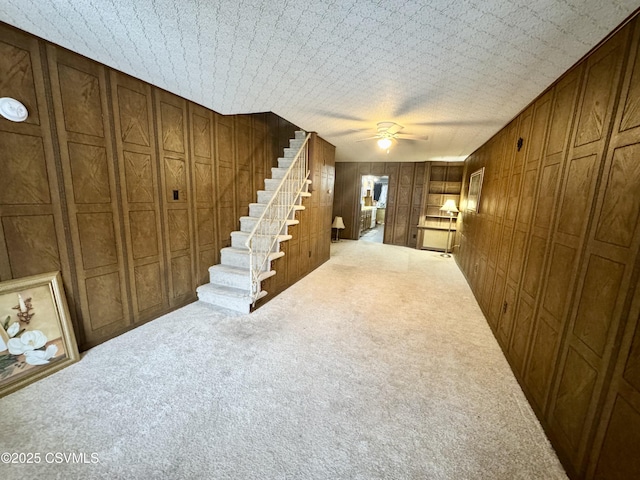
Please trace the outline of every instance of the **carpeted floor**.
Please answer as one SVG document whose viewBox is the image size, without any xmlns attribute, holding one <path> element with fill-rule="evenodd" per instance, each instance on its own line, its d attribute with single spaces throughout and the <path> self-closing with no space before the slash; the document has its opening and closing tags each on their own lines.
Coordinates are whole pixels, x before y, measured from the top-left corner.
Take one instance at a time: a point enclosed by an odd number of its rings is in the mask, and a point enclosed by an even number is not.
<svg viewBox="0 0 640 480">
<path fill-rule="evenodd" d="M 197 302 L 87 351 L 79 363 L 0 400 L 0 451 L 41 453 L 41 464 L 0 466 L 1 479 L 48 478 L 73 479 L 486 479 L 567 479 L 507 364 L 454 260 L 443 258 L 437 253 L 365 242 L 343 241 L 332 245 L 331 260 L 250 316 L 228 316 Z M 65 458 L 45 453 L 86 454 L 85 463 L 64 463 Z M 62 459 L 63 463 L 45 463 L 45 459 Z"/>
<path fill-rule="evenodd" d="M 377 243 L 383 243 L 384 229 L 384 225 L 376 225 L 373 229 L 367 230 L 362 236 L 361 234 L 360 240 L 372 242 Z"/>
</svg>

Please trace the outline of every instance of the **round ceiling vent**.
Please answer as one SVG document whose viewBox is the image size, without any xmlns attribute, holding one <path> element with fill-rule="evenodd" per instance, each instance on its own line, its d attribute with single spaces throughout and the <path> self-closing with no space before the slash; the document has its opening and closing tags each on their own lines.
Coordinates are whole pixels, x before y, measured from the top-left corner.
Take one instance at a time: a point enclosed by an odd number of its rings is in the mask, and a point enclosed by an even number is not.
<svg viewBox="0 0 640 480">
<path fill-rule="evenodd" d="M 26 107 L 20 102 L 12 98 L 6 97 L 2 97 L 0 100 L 0 115 L 9 120 L 15 122 L 22 122 L 26 120 L 28 116 L 28 112 Z"/>
</svg>

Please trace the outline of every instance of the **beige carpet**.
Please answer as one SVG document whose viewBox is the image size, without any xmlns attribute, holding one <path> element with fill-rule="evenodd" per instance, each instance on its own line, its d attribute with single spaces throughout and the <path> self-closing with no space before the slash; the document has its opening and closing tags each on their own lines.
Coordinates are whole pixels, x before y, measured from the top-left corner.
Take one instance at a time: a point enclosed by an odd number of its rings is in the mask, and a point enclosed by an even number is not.
<svg viewBox="0 0 640 480">
<path fill-rule="evenodd" d="M 78 363 L 0 401 L 0 452 L 38 452 L 44 457 L 40 465 L 0 465 L 0 478 L 123 479 L 561 479 L 567 478 L 511 372 L 454 260 L 442 258 L 439 254 L 366 242 L 344 241 L 333 245 L 331 260 L 250 316 L 227 316 L 197 302 L 88 351 Z M 43 462 L 46 452 L 85 453 L 88 463 L 75 464 Z"/>
</svg>

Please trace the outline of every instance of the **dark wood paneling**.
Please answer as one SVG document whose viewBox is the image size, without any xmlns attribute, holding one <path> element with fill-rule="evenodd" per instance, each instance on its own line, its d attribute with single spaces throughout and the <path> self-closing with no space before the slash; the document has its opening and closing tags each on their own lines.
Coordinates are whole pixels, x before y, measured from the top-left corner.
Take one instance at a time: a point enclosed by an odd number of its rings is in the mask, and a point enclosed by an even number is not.
<svg viewBox="0 0 640 480">
<path fill-rule="evenodd" d="M 29 113 L 26 122 L 16 123 L 0 117 L 0 147 L 2 167 L 0 178 L 0 281 L 58 270 L 62 272 L 65 290 L 76 332 L 82 342 L 83 331 L 75 305 L 77 293 L 72 273 L 73 267 L 67 247 L 66 222 L 63 199 L 60 194 L 61 177 L 58 168 L 51 127 L 54 122 L 52 108 L 47 99 L 48 80 L 45 76 L 46 59 L 37 38 L 0 23 L 0 90 L 3 96 L 15 97 L 26 106 Z"/>
<path fill-rule="evenodd" d="M 122 221 L 119 208 L 115 167 L 111 138 L 111 119 L 108 98 L 106 69 L 98 64 L 64 50 L 49 46 L 47 52 L 63 174 L 78 284 L 79 319 L 83 327 L 83 343 L 94 344 L 111 336 L 131 324 L 121 229 Z"/>
<path fill-rule="evenodd" d="M 110 75 L 112 91 L 116 147 L 122 194 L 122 212 L 127 250 L 134 322 L 138 323 L 154 318 L 169 309 L 166 272 L 166 259 L 164 254 L 159 174 L 159 167 L 155 144 L 156 137 L 153 122 L 153 100 L 151 86 L 111 70 Z M 166 199 L 166 190 L 161 193 Z"/>
<path fill-rule="evenodd" d="M 215 121 L 213 112 L 190 102 L 188 106 L 190 139 L 189 143 L 191 155 L 191 179 L 192 185 L 195 190 L 194 206 L 195 230 L 196 284 L 201 285 L 209 281 L 209 267 L 219 262 L 219 251 L 217 229 L 217 215 L 215 190 L 216 178 L 214 153 Z"/>
<path fill-rule="evenodd" d="M 635 352 L 633 348 L 636 324 L 640 313 L 640 296 L 635 293 L 639 273 L 640 225 L 640 171 L 638 164 L 640 129 L 637 47 L 639 34 L 634 20 L 558 81 L 549 90 L 465 162 L 465 189 L 471 172 L 486 167 L 480 213 L 463 212 L 460 235 L 464 242 L 455 259 L 465 274 L 505 354 L 571 478 L 634 478 L 640 470 L 637 453 L 627 446 L 639 442 L 633 426 L 640 426 L 640 380 L 633 380 Z M 524 142 L 523 156 L 509 150 L 515 128 Z"/>
<path fill-rule="evenodd" d="M 253 188 L 253 179 L 252 175 L 253 161 L 252 151 L 253 149 L 253 133 L 251 116 L 247 115 L 239 115 L 235 117 L 235 136 L 236 152 L 235 171 L 236 213 L 238 217 L 248 215 L 249 206 L 256 194 Z"/>
<path fill-rule="evenodd" d="M 359 205 L 360 183 L 358 179 L 358 164 L 350 162 L 346 163 L 336 163 L 336 196 L 333 208 L 333 215 L 342 217 L 346 228 L 339 233 L 341 238 L 358 239 L 359 228 L 358 224 L 359 220 L 358 205 Z"/>
<path fill-rule="evenodd" d="M 235 123 L 232 117 L 226 117 L 216 114 L 216 147 L 217 185 L 215 202 L 218 207 L 218 238 L 220 248 L 230 246 L 230 233 L 236 229 L 239 224 L 239 217 L 236 210 L 236 183 L 234 182 L 235 174 Z"/>
<path fill-rule="evenodd" d="M 585 455 L 592 437 L 596 413 L 610 359 L 593 353 L 583 341 L 588 338 L 591 347 L 597 348 L 597 342 L 606 343 L 613 341 L 614 337 L 601 338 L 603 328 L 596 326 L 601 322 L 608 324 L 620 314 L 611 310 L 617 298 L 622 304 L 630 286 L 623 281 L 624 263 L 635 260 L 633 255 L 625 261 L 607 244 L 595 241 L 593 219 L 599 217 L 606 190 L 606 182 L 601 181 L 603 168 L 610 169 L 613 155 L 606 151 L 612 126 L 616 132 L 614 117 L 616 111 L 618 86 L 621 79 L 630 32 L 627 27 L 586 60 L 584 85 L 573 138 L 573 147 L 569 153 L 569 163 L 554 243 L 575 251 L 575 260 L 569 269 L 573 276 L 562 284 L 566 291 L 562 314 L 556 317 L 564 335 L 559 354 L 555 382 L 549 401 L 548 420 L 552 429 L 557 432 L 556 445 L 569 460 L 571 468 L 580 474 L 585 471 Z M 585 309 L 593 306 L 593 300 L 600 305 L 599 311 L 609 317 L 598 318 L 597 323 L 585 327 L 583 320 L 590 321 L 584 315 Z M 570 218 L 568 214 L 570 207 L 575 209 Z M 575 284 L 576 296 L 571 298 Z M 571 409 L 571 417 L 567 416 L 567 409 Z M 611 289 L 616 290 L 613 299 Z"/>
<path fill-rule="evenodd" d="M 598 430 L 591 452 L 591 460 L 588 470 L 588 478 L 621 480 L 640 477 L 640 458 L 637 454 L 637 447 L 640 442 L 640 290 L 636 284 L 635 297 L 628 316 L 617 362 L 602 414 L 599 421 Z M 621 126 L 626 126 L 624 121 Z"/>
<path fill-rule="evenodd" d="M 170 308 L 174 308 L 195 300 L 196 272 L 196 235 L 193 218 L 192 179 L 193 161 L 188 148 L 187 102 L 183 99 L 163 91 L 156 89 L 154 93 L 156 112 L 156 128 L 158 140 L 160 172 L 160 189 L 162 193 L 162 211 L 163 215 L 165 263 L 168 269 L 167 279 Z M 202 188 L 211 188 L 210 184 L 204 184 Z M 207 149 L 201 139 L 201 148 Z M 200 196 L 206 196 L 203 191 Z"/>
</svg>

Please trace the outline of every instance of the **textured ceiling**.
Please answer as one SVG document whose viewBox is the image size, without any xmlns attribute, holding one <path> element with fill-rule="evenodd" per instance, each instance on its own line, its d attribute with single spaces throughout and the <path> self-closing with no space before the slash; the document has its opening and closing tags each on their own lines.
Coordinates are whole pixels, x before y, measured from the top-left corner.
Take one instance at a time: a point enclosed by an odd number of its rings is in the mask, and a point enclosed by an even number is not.
<svg viewBox="0 0 640 480">
<path fill-rule="evenodd" d="M 488 139 L 639 6 L 638 0 L 420 0 L 313 0 L 0 0 L 1 20 L 225 114 L 272 111 L 307 130 L 316 132 L 336 146 L 338 161 L 422 161 L 431 159 L 464 158 Z M 393 121 L 405 126 L 404 133 L 428 137 L 428 141 L 402 141 L 387 154 L 379 150 L 373 141 L 357 142 L 374 134 L 379 121 Z"/>
</svg>

